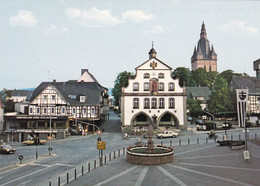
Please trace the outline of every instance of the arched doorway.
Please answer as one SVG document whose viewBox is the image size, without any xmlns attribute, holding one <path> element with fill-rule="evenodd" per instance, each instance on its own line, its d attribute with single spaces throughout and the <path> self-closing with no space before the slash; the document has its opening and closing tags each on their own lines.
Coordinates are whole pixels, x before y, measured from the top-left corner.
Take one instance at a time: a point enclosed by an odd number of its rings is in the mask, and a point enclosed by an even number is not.
<svg viewBox="0 0 260 186">
<path fill-rule="evenodd" d="M 179 126 L 179 122 L 177 117 L 173 114 L 169 112 L 166 112 L 162 114 L 158 120 L 158 123 L 159 127 L 173 127 L 178 128 Z"/>
<path fill-rule="evenodd" d="M 143 112 L 140 112 L 138 113 L 132 117 L 131 124 L 133 126 L 147 126 L 151 123 L 151 119 L 147 114 Z"/>
</svg>

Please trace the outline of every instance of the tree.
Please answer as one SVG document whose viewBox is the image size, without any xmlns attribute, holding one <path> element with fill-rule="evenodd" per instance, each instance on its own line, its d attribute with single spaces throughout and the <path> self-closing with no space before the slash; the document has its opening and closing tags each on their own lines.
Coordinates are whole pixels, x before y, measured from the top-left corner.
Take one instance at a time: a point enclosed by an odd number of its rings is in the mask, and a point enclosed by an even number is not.
<svg viewBox="0 0 260 186">
<path fill-rule="evenodd" d="M 4 88 L 0 93 L 0 99 L 2 99 L 4 103 L 5 107 L 4 111 L 5 113 L 8 112 L 14 112 L 15 108 L 14 110 L 14 104 L 16 103 L 12 102 L 14 101 L 9 99 L 12 97 L 11 91 Z"/>
<path fill-rule="evenodd" d="M 203 68 L 200 68 L 196 69 L 197 70 L 191 72 L 192 76 L 192 79 L 196 82 L 196 86 L 207 87 L 212 88 L 215 82 L 216 78 L 218 74 L 217 72 L 208 72 L 204 69 Z"/>
<path fill-rule="evenodd" d="M 228 86 L 228 83 L 226 79 L 219 75 L 216 80 L 213 90 L 211 93 L 207 102 L 209 111 L 213 113 L 229 111 L 231 109 L 230 94 Z"/>
<path fill-rule="evenodd" d="M 196 117 L 204 112 L 202 110 L 200 103 L 201 105 L 201 101 L 200 100 L 192 99 L 188 99 L 187 102 L 187 109 L 189 110 L 189 114 L 194 117 Z"/>
<path fill-rule="evenodd" d="M 136 76 L 131 72 L 124 71 L 119 74 L 114 82 L 114 88 L 112 90 L 112 94 L 114 97 L 114 102 L 116 106 L 119 106 L 119 101 L 122 94 L 122 87 L 127 87 L 128 85 L 128 80 L 131 79 L 132 79 Z"/>
<path fill-rule="evenodd" d="M 179 84 L 181 87 L 186 86 L 191 87 L 195 86 L 195 82 L 191 77 L 191 73 L 189 69 L 190 68 L 181 67 L 179 67 L 175 69 L 172 73 L 173 80 L 174 79 L 179 79 Z"/>
</svg>

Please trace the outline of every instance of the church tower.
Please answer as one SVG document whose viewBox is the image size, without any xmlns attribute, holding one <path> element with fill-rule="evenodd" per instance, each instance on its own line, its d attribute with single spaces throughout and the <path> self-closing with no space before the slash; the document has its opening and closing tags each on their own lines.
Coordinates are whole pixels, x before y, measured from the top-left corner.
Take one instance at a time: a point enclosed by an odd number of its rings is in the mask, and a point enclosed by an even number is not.
<svg viewBox="0 0 260 186">
<path fill-rule="evenodd" d="M 217 71 L 217 54 L 215 53 L 213 45 L 210 48 L 210 43 L 208 39 L 207 40 L 207 35 L 205 26 L 204 22 L 203 22 L 200 35 L 200 39 L 199 39 L 197 47 L 195 46 L 193 54 L 191 58 L 192 71 L 193 71 L 199 68 L 204 68 L 207 72 L 212 71 Z"/>
</svg>

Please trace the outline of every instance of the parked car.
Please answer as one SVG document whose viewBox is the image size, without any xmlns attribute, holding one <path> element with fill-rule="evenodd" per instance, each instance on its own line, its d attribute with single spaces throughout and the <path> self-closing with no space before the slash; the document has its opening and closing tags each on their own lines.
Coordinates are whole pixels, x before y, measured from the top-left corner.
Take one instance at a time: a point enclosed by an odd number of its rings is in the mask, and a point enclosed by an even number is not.
<svg viewBox="0 0 260 186">
<path fill-rule="evenodd" d="M 14 152 L 17 150 L 9 145 L 1 145 L 0 147 L 0 151 L 1 153 L 14 154 Z"/>
<path fill-rule="evenodd" d="M 28 141 L 23 141 L 22 144 L 25 145 L 35 145 L 35 141 L 33 140 L 26 140 Z M 39 140 L 39 144 L 42 145 L 44 145 L 46 142 L 46 140 Z"/>
<path fill-rule="evenodd" d="M 162 133 L 157 134 L 157 137 L 160 138 L 174 137 L 177 137 L 178 135 L 178 133 L 171 131 L 165 131 Z"/>
</svg>

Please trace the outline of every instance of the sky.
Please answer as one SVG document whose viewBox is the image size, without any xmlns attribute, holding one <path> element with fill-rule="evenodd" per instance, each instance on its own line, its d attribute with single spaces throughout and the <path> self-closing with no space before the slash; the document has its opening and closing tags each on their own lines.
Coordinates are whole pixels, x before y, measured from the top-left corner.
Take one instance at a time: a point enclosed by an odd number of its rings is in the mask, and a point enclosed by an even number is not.
<svg viewBox="0 0 260 186">
<path fill-rule="evenodd" d="M 191 68 L 191 58 L 195 46 L 199 40 L 202 22 L 205 22 L 208 38 L 218 56 L 218 73 L 230 69 L 238 73 L 246 73 L 254 77 L 253 62 L 260 58 L 260 1 L 210 0 L 112 0 L 14 0 L 0 0 L 0 91 L 4 88 L 11 89 L 36 88 L 42 81 L 51 81 L 55 78 L 57 82 L 79 79 L 82 69 L 88 69 L 96 78 L 100 84 L 111 89 L 117 76 L 122 71 L 135 72 L 136 67 L 149 59 L 148 53 L 152 46 L 152 41 L 157 54 L 157 58 L 173 68 L 182 67 Z"/>
</svg>

